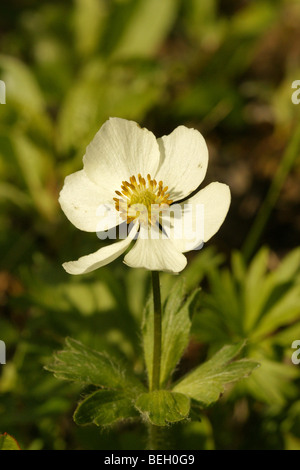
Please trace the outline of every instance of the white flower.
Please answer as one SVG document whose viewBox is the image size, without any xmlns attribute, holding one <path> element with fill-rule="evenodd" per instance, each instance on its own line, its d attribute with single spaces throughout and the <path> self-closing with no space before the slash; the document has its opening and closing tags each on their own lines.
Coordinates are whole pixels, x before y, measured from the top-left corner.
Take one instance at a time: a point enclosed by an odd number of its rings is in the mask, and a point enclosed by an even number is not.
<svg viewBox="0 0 300 470">
<path fill-rule="evenodd" d="M 126 238 L 100 249 L 94 253 L 63 264 L 64 269 L 71 274 L 80 274 L 87 273 L 108 264 L 124 253 L 137 236 L 137 241 L 124 258 L 124 262 L 131 267 L 141 267 L 151 270 L 178 273 L 185 268 L 187 260 L 183 253 L 195 249 L 208 240 L 218 231 L 226 216 L 230 203 L 230 191 L 227 185 L 217 182 L 212 183 L 189 198 L 190 194 L 197 189 L 205 177 L 208 161 L 208 153 L 206 144 L 200 132 L 194 129 L 178 126 L 170 135 L 157 139 L 149 130 L 140 128 L 135 122 L 117 118 L 110 118 L 100 129 L 86 150 L 83 169 L 66 177 L 59 201 L 63 210 L 68 218 L 77 228 L 89 232 L 98 232 L 110 229 L 126 221 L 130 229 Z M 195 232 L 199 217 L 198 207 L 203 208 L 200 229 Z M 176 216 L 172 214 L 173 208 L 177 210 Z"/>
</svg>

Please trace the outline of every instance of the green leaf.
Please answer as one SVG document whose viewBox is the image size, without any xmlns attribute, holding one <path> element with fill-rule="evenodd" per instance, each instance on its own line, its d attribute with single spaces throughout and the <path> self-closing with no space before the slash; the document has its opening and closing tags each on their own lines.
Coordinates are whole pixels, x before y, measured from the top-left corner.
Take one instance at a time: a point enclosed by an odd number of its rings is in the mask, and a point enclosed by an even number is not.
<svg viewBox="0 0 300 470">
<path fill-rule="evenodd" d="M 179 280 L 173 287 L 170 294 L 164 303 L 162 310 L 162 346 L 161 359 L 160 386 L 163 387 L 170 377 L 170 376 L 188 344 L 191 325 L 190 315 L 189 314 L 191 305 L 200 289 L 197 289 L 183 302 L 185 291 L 183 280 Z M 151 388 L 153 358 L 153 304 L 151 299 L 146 306 L 143 327 L 143 339 L 145 359 L 148 372 L 149 382 Z"/>
<path fill-rule="evenodd" d="M 27 208 L 30 202 L 30 199 L 26 193 L 26 192 L 19 189 L 15 186 L 12 184 L 5 182 L 1 182 L 0 185 L 0 197 L 2 201 L 6 200 L 11 202 L 19 206 L 20 208 L 25 209 Z"/>
<path fill-rule="evenodd" d="M 289 253 L 285 257 L 281 262 L 276 270 L 273 274 L 276 283 L 284 283 L 288 282 L 296 277 L 300 272 L 300 248 L 296 248 Z"/>
<path fill-rule="evenodd" d="M 50 271 L 50 266 L 48 271 L 40 269 L 38 279 L 33 279 L 29 272 L 28 279 L 28 285 L 30 282 L 31 299 L 43 308 L 52 309 L 53 311 L 58 310 L 62 312 L 78 311 L 83 315 L 89 316 L 96 312 L 100 312 L 112 309 L 116 307 L 116 303 L 107 285 L 101 281 L 92 282 L 88 283 L 75 280 L 75 282 L 62 282 L 59 278 L 59 273 L 54 269 Z M 50 276 L 56 281 L 50 283 L 48 280 Z M 46 282 L 44 277 L 49 276 Z M 1 184 L 0 186 L 0 195 L 1 193 Z M 57 278 L 53 278 L 56 274 Z"/>
<path fill-rule="evenodd" d="M 84 425 L 94 423 L 94 424 L 103 426 L 110 425 L 118 421 L 138 416 L 137 411 L 133 405 L 133 397 L 122 391 L 102 390 L 98 390 L 89 396 L 79 404 L 74 414 L 74 420 L 77 425 Z"/>
<path fill-rule="evenodd" d="M 89 62 L 81 70 L 78 78 L 74 81 L 61 106 L 58 118 L 58 142 L 59 150 L 64 152 L 74 149 L 78 150 L 81 158 L 87 143 L 92 139 L 99 128 L 106 120 L 108 116 L 121 116 L 141 122 L 147 110 L 155 105 L 159 101 L 164 89 L 165 77 L 164 73 L 158 66 L 151 64 L 147 65 L 137 62 L 123 66 L 114 63 L 108 68 L 104 61 L 98 59 Z"/>
<path fill-rule="evenodd" d="M 250 331 L 259 316 L 265 297 L 265 289 L 260 288 L 264 283 L 268 260 L 269 258 L 269 250 L 266 248 L 262 248 L 254 258 L 249 267 L 244 286 L 245 308 L 245 322 L 244 322 L 246 331 Z"/>
<path fill-rule="evenodd" d="M 273 406 L 277 406 L 281 407 L 285 406 L 288 400 L 295 399 L 299 396 L 299 386 L 291 381 L 299 379 L 300 375 L 298 368 L 291 364 L 285 363 L 281 363 L 268 359 L 262 355 L 255 354 L 255 358 L 260 362 L 261 366 L 247 381 L 245 385 L 247 390 L 251 392 L 252 396 L 259 400 L 267 403 Z"/>
<path fill-rule="evenodd" d="M 101 387 L 106 387 L 112 389 L 124 389 L 129 388 L 132 390 L 144 391 L 144 388 L 137 378 L 129 371 L 122 367 L 107 355 L 91 349 L 85 346 L 80 342 L 67 337 L 65 349 L 55 354 L 53 363 L 46 366 L 47 370 L 52 371 L 57 378 L 78 382 L 88 385 L 95 385 Z"/>
<path fill-rule="evenodd" d="M 5 55 L 0 55 L 0 61 L 1 79 L 6 83 L 7 97 L 7 102 L 10 103 L 12 102 L 17 104 L 23 110 L 27 110 L 27 113 L 33 112 L 42 114 L 45 104 L 43 96 L 32 70 L 23 62 L 11 56 Z"/>
<path fill-rule="evenodd" d="M 278 328 L 287 326 L 299 318 L 299 310 L 300 292 L 299 288 L 300 272 L 300 249 L 293 250 L 279 265 L 275 270 L 268 272 L 269 249 L 262 248 L 255 256 L 247 269 L 240 253 L 236 252 L 232 258 L 232 271 L 224 270 L 213 270 L 209 275 L 211 292 L 203 295 L 201 314 L 195 316 L 193 324 L 193 332 L 197 334 L 197 338 L 201 341 L 211 342 L 217 338 L 220 344 L 232 341 L 232 338 L 251 337 L 251 344 L 261 341 L 262 337 L 271 336 L 275 338 Z"/>
<path fill-rule="evenodd" d="M 258 366 L 257 362 L 242 359 L 242 360 L 232 362 L 235 357 L 239 354 L 245 343 L 239 343 L 235 345 L 226 345 L 209 360 L 189 373 L 173 386 L 173 391 L 185 394 L 201 403 L 202 405 L 207 406 L 218 400 L 220 395 L 224 390 L 226 384 L 239 380 L 247 376 Z"/>
<path fill-rule="evenodd" d="M 222 254 L 218 253 L 214 247 L 211 246 L 200 252 L 188 263 L 188 265 L 185 269 L 184 274 L 185 284 L 188 292 L 200 285 L 203 279 L 207 274 L 209 272 L 219 267 L 222 262 L 224 258 Z"/>
<path fill-rule="evenodd" d="M 13 437 L 6 433 L 0 435 L 0 450 L 21 450 L 19 445 L 15 439 Z"/>
<path fill-rule="evenodd" d="M 169 423 L 173 423 L 184 419 L 188 416 L 190 409 L 190 401 L 188 397 L 180 393 L 175 393 L 165 390 L 158 390 L 151 392 L 142 394 L 138 398 L 135 405 L 142 414 L 145 417 L 153 424 L 159 426 L 165 426 Z"/>
<path fill-rule="evenodd" d="M 183 282 L 181 281 L 175 284 L 171 293 L 165 305 L 163 314 L 162 325 L 162 348 L 161 365 L 160 386 L 162 387 L 168 380 L 170 376 L 180 359 L 189 342 L 189 335 L 191 326 L 190 313 L 190 306 L 201 289 L 196 289 L 184 302 L 182 306 L 182 301 L 184 294 L 184 289 Z"/>
<path fill-rule="evenodd" d="M 300 284 L 291 287 L 285 294 L 282 294 L 278 301 L 271 307 L 270 307 L 266 313 L 262 318 L 259 324 L 253 333 L 252 338 L 256 340 L 267 335 L 271 333 L 280 327 L 288 324 L 300 319 L 300 310 L 299 306 L 300 302 Z"/>
<path fill-rule="evenodd" d="M 113 35 L 118 36 L 118 31 L 123 30 L 119 37 L 116 47 L 113 52 L 113 57 L 123 58 L 134 57 L 150 57 L 154 55 L 162 42 L 167 35 L 175 19 L 179 4 L 178 0 L 135 0 L 128 5 L 126 14 L 123 12 L 122 18 L 115 25 L 110 25 L 113 29 Z M 111 28 L 107 33 L 112 35 Z"/>
<path fill-rule="evenodd" d="M 105 4 L 105 0 L 75 0 L 75 7 L 73 17 L 74 31 L 76 39 L 76 47 L 80 55 L 87 56 L 91 55 L 97 49 L 107 14 Z"/>
<path fill-rule="evenodd" d="M 283 347 L 290 347 L 295 338 L 300 338 L 300 322 L 296 322 L 296 323 L 278 332 L 274 337 L 270 338 L 272 342 Z"/>
<path fill-rule="evenodd" d="M 46 181 L 51 174 L 52 170 L 51 156 L 41 148 L 35 145 L 33 141 L 29 139 L 26 135 L 18 131 L 11 132 L 12 143 L 15 157 L 20 172 L 37 209 L 44 215 L 51 219 L 56 211 L 56 202 L 48 189 L 47 190 Z"/>
<path fill-rule="evenodd" d="M 266 2 L 252 2 L 247 7 L 242 9 L 234 15 L 234 20 L 231 27 L 234 32 L 241 37 L 256 37 L 264 32 L 275 19 L 278 14 L 279 10 L 273 7 L 272 3 Z"/>
<path fill-rule="evenodd" d="M 242 326 L 242 318 L 241 314 L 242 308 L 242 300 L 240 297 L 237 286 L 232 277 L 231 272 L 227 269 L 220 270 L 214 269 L 209 274 L 209 279 L 211 286 L 212 293 L 204 295 L 203 304 L 206 307 L 211 311 L 216 311 L 214 324 L 222 321 L 222 329 L 227 332 L 231 330 L 236 332 L 240 338 L 243 333 Z M 214 337 L 209 341 L 214 341 Z M 201 316 L 199 320 L 201 324 Z"/>
</svg>

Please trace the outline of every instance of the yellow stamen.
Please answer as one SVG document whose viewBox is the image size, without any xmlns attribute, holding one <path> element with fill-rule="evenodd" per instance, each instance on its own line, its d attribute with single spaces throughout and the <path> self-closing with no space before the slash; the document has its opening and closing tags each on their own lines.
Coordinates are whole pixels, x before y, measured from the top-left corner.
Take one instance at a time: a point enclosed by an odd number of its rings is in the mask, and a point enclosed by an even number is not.
<svg viewBox="0 0 300 470">
<path fill-rule="evenodd" d="M 161 179 L 158 184 L 156 180 L 151 178 L 150 174 L 147 174 L 147 180 L 139 173 L 136 178 L 134 175 L 130 176 L 129 181 L 122 181 L 121 192 L 118 190 L 114 192 L 120 197 L 118 198 L 114 198 L 116 210 L 118 210 L 121 214 L 121 218 L 129 223 L 138 218 L 142 222 L 146 224 L 155 224 L 160 213 L 173 202 L 166 193 L 168 186 L 164 186 Z"/>
</svg>

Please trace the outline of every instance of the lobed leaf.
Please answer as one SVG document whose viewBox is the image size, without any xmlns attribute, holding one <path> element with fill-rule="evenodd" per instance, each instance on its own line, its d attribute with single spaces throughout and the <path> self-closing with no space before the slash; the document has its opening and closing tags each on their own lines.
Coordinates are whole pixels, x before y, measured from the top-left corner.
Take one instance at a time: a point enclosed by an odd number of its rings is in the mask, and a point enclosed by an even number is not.
<svg viewBox="0 0 300 470">
<path fill-rule="evenodd" d="M 123 391 L 107 390 L 98 390 L 89 396 L 79 404 L 74 414 L 74 422 L 79 425 L 84 425 L 93 423 L 99 426 L 103 426 L 110 425 L 118 421 L 134 417 L 138 415 L 137 411 L 133 405 L 132 396 Z"/>
<path fill-rule="evenodd" d="M 245 343 L 239 343 L 235 345 L 226 345 L 209 360 L 192 371 L 175 384 L 173 391 L 185 394 L 199 402 L 204 406 L 208 406 L 218 400 L 221 393 L 225 390 L 225 385 L 231 382 L 237 381 L 249 375 L 253 369 L 257 367 L 259 363 L 244 359 L 232 362 L 235 357 L 239 354 Z"/>
<path fill-rule="evenodd" d="M 67 337 L 65 349 L 57 353 L 54 357 L 54 361 L 46 367 L 47 370 L 52 371 L 57 378 L 78 382 L 84 384 L 95 385 L 99 387 L 105 387 L 111 389 L 124 389 L 129 388 L 132 390 L 138 390 L 143 391 L 144 389 L 142 385 L 133 373 L 121 367 L 112 359 L 105 354 L 100 353 L 85 346 L 80 342 Z"/>
</svg>

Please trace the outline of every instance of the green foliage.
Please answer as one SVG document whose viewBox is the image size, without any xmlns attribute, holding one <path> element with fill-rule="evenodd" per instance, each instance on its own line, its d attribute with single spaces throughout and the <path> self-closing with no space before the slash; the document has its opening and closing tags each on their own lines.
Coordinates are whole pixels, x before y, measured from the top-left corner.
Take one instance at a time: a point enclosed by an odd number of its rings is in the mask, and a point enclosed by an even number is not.
<svg viewBox="0 0 300 470">
<path fill-rule="evenodd" d="M 298 337 L 300 314 L 300 249 L 296 249 L 286 256 L 276 269 L 268 272 L 269 250 L 263 247 L 247 267 L 244 262 L 241 254 L 237 252 L 233 253 L 231 269 L 214 270 L 209 274 L 210 292 L 204 295 L 201 312 L 194 316 L 193 331 L 196 337 L 209 343 L 217 339 L 219 346 L 231 340 L 248 339 L 247 355 L 261 363 L 261 368 L 256 371 L 243 386 L 253 395 L 264 401 L 281 406 L 285 404 L 287 397 L 296 395 L 296 388 L 290 381 L 299 377 L 299 372 L 292 364 L 290 358 L 287 364 L 278 363 L 278 344 L 282 349 L 282 354 L 287 353 L 291 358 L 291 342 Z"/>
<path fill-rule="evenodd" d="M 199 291 L 195 290 L 187 299 L 183 301 L 183 283 L 178 281 L 174 286 L 165 304 L 163 312 L 162 329 L 163 333 L 162 338 L 161 378 L 160 379 L 160 383 L 162 387 L 166 384 L 169 378 L 180 359 L 189 342 L 190 326 L 191 328 L 190 312 L 192 309 L 193 302 Z"/>
<path fill-rule="evenodd" d="M 54 360 L 52 364 L 47 365 L 47 370 L 52 371 L 57 378 L 78 382 L 81 384 L 93 386 L 101 389 L 87 395 L 83 401 L 79 404 L 75 412 L 74 417 L 75 422 L 82 425 L 94 423 L 101 426 L 109 425 L 121 420 L 128 418 L 135 417 L 137 413 L 133 405 L 136 398 L 145 390 L 143 386 L 133 374 L 123 368 L 116 362 L 105 354 L 100 353 L 84 346 L 79 342 L 69 338 L 66 341 L 65 349 L 54 356 Z"/>
<path fill-rule="evenodd" d="M 104 353 L 100 353 L 93 350 L 70 338 L 66 338 L 66 348 L 55 355 L 53 363 L 48 365 L 47 369 L 53 372 L 56 377 L 61 379 L 79 382 L 86 385 L 94 385 L 100 387 L 106 387 L 114 389 L 122 389 L 131 388 L 143 389 L 140 384 L 130 372 L 121 368 L 118 362 L 116 362 Z"/>
<path fill-rule="evenodd" d="M 46 366 L 47 370 L 52 371 L 57 378 L 77 382 L 82 385 L 98 387 L 97 391 L 87 395 L 77 408 L 74 415 L 74 419 L 77 424 L 94 424 L 104 426 L 137 417 L 136 409 L 140 412 L 143 419 L 156 426 L 165 426 L 170 423 L 177 422 L 188 417 L 190 410 L 190 398 L 200 402 L 201 407 L 206 407 L 217 401 L 223 391 L 226 384 L 239 380 L 250 374 L 258 364 L 252 361 L 244 360 L 234 361 L 235 357 L 239 354 L 244 345 L 240 344 L 225 347 L 209 360 L 189 373 L 173 386 L 168 384 L 172 391 L 165 389 L 174 368 L 180 359 L 188 343 L 191 324 L 189 316 L 189 308 L 198 292 L 198 289 L 184 301 L 184 288 L 183 281 L 179 280 L 167 297 L 164 304 L 164 313 L 162 324 L 161 389 L 146 393 L 144 387 L 134 374 L 106 354 L 97 352 L 70 338 L 66 339 L 66 346 L 63 350 L 55 354 L 53 362 Z M 151 379 L 152 373 L 151 365 L 153 358 L 153 307 L 148 305 L 144 322 L 144 352 L 148 373 L 149 390 L 152 389 Z"/>
<path fill-rule="evenodd" d="M 186 395 L 179 393 L 175 393 L 165 390 L 158 390 L 140 395 L 136 403 L 136 406 L 144 417 L 156 426 L 166 426 L 167 424 L 180 421 L 188 416 L 190 409 L 190 400 Z"/>
<path fill-rule="evenodd" d="M 45 102 L 42 92 L 34 75 L 28 66 L 23 62 L 11 56 L 6 56 L 2 54 L 0 57 L 1 75 L 2 80 L 4 81 L 9 92 L 9 98 L 22 114 L 26 115 L 31 117 L 38 114 L 43 114 Z M 21 82 L 23 86 L 19 86 Z"/>
<path fill-rule="evenodd" d="M 0 431 L 13 435 L 24 449 L 143 449 L 146 437 L 137 417 L 140 413 L 123 390 L 134 389 L 133 383 L 147 383 L 143 360 L 142 342 L 148 351 L 145 355 L 148 374 L 151 354 L 150 322 L 140 336 L 139 329 L 149 289 L 149 273 L 122 267 L 120 261 L 78 280 L 66 275 L 60 265 L 78 253 L 86 254 L 99 248 L 99 240 L 70 226 L 63 216 L 57 201 L 64 177 L 80 168 L 85 147 L 103 122 L 112 115 L 136 120 L 160 136 L 181 124 L 199 129 L 208 141 L 210 152 L 209 178 L 227 182 L 232 190 L 232 206 L 227 220 L 219 234 L 199 253 L 189 254 L 189 263 L 184 272 L 186 290 L 183 295 L 189 306 L 173 292 L 174 277 L 162 275 L 162 292 L 165 307 L 173 301 L 179 306 L 166 315 L 161 384 L 171 394 L 175 385 L 184 381 L 225 346 L 247 341 L 243 354 L 249 361 L 261 363 L 247 379 L 226 389 L 221 402 L 201 413 L 194 397 L 188 420 L 183 419 L 172 425 L 170 432 L 176 449 L 231 448 L 273 448 L 299 449 L 299 367 L 291 363 L 292 341 L 300 338 L 299 305 L 299 249 L 293 250 L 299 243 L 298 205 L 299 169 L 297 125 L 300 107 L 291 103 L 291 83 L 299 77 L 297 29 L 300 19 L 299 3 L 293 0 L 249 2 L 226 2 L 190 0 L 75 0 L 71 2 L 7 2 L 0 15 L 0 79 L 6 82 L 6 105 L 0 105 L 0 235 L 1 257 L 0 284 L 0 338 L 7 344 L 7 364 L 0 369 Z M 43 369 L 55 349 L 59 349 L 67 335 L 101 353 L 92 353 L 71 340 L 65 352 L 56 358 L 58 370 L 70 357 L 84 360 L 84 355 L 104 367 L 96 374 L 86 367 L 97 384 L 111 376 L 116 389 L 58 380 Z M 231 266 L 226 260 L 229 252 L 243 245 L 251 222 L 273 179 L 273 188 L 255 234 L 266 228 L 267 217 L 273 209 L 264 240 L 270 248 L 261 249 L 248 264 L 238 251 L 232 254 Z M 100 435 L 94 426 L 73 426 L 71 415 L 83 384 L 82 399 L 74 420 L 106 426 L 106 432 Z M 71 364 L 61 375 L 77 378 L 85 371 Z M 194 303 L 192 292 L 201 285 L 201 290 Z M 239 368 L 240 359 L 224 365 Z M 145 385 L 136 385 L 141 393 L 146 393 Z M 191 319 L 192 341 L 187 341 Z M 112 409 L 110 398 L 119 405 Z"/>
<path fill-rule="evenodd" d="M 116 39 L 115 47 L 112 50 L 112 57 L 146 57 L 153 56 L 159 47 L 163 39 L 168 32 L 175 19 L 179 4 L 179 0 L 166 0 L 162 2 L 159 0 L 135 0 L 132 2 L 125 2 L 123 9 L 119 9 L 118 22 L 114 23 L 118 26 L 118 30 L 113 30 L 110 42 Z M 152 21 L 154 17 L 157 21 Z"/>
<path fill-rule="evenodd" d="M 74 422 L 79 425 L 84 425 L 93 423 L 99 426 L 105 426 L 113 424 L 118 421 L 128 419 L 137 416 L 138 414 L 134 407 L 133 402 L 134 394 L 130 394 L 130 390 L 126 391 L 114 390 L 99 390 L 88 396 L 83 402 L 78 405 L 74 415 Z"/>
<path fill-rule="evenodd" d="M 161 387 L 165 386 L 188 344 L 191 324 L 190 318 L 193 301 L 199 290 L 195 290 L 184 302 L 184 282 L 180 279 L 173 287 L 162 308 L 163 313 L 162 324 L 162 341 L 161 364 L 160 383 Z M 148 373 L 149 385 L 151 390 L 153 354 L 153 303 L 151 298 L 144 313 L 143 330 L 143 340 L 145 359 Z"/>
<path fill-rule="evenodd" d="M 225 346 L 209 360 L 192 371 L 180 380 L 173 388 L 174 392 L 184 393 L 190 397 L 201 403 L 202 406 L 208 406 L 217 401 L 223 391 L 226 384 L 239 380 L 249 375 L 259 364 L 253 361 L 246 360 L 232 361 L 241 350 L 244 344 L 239 344 L 231 346 Z"/>
</svg>

